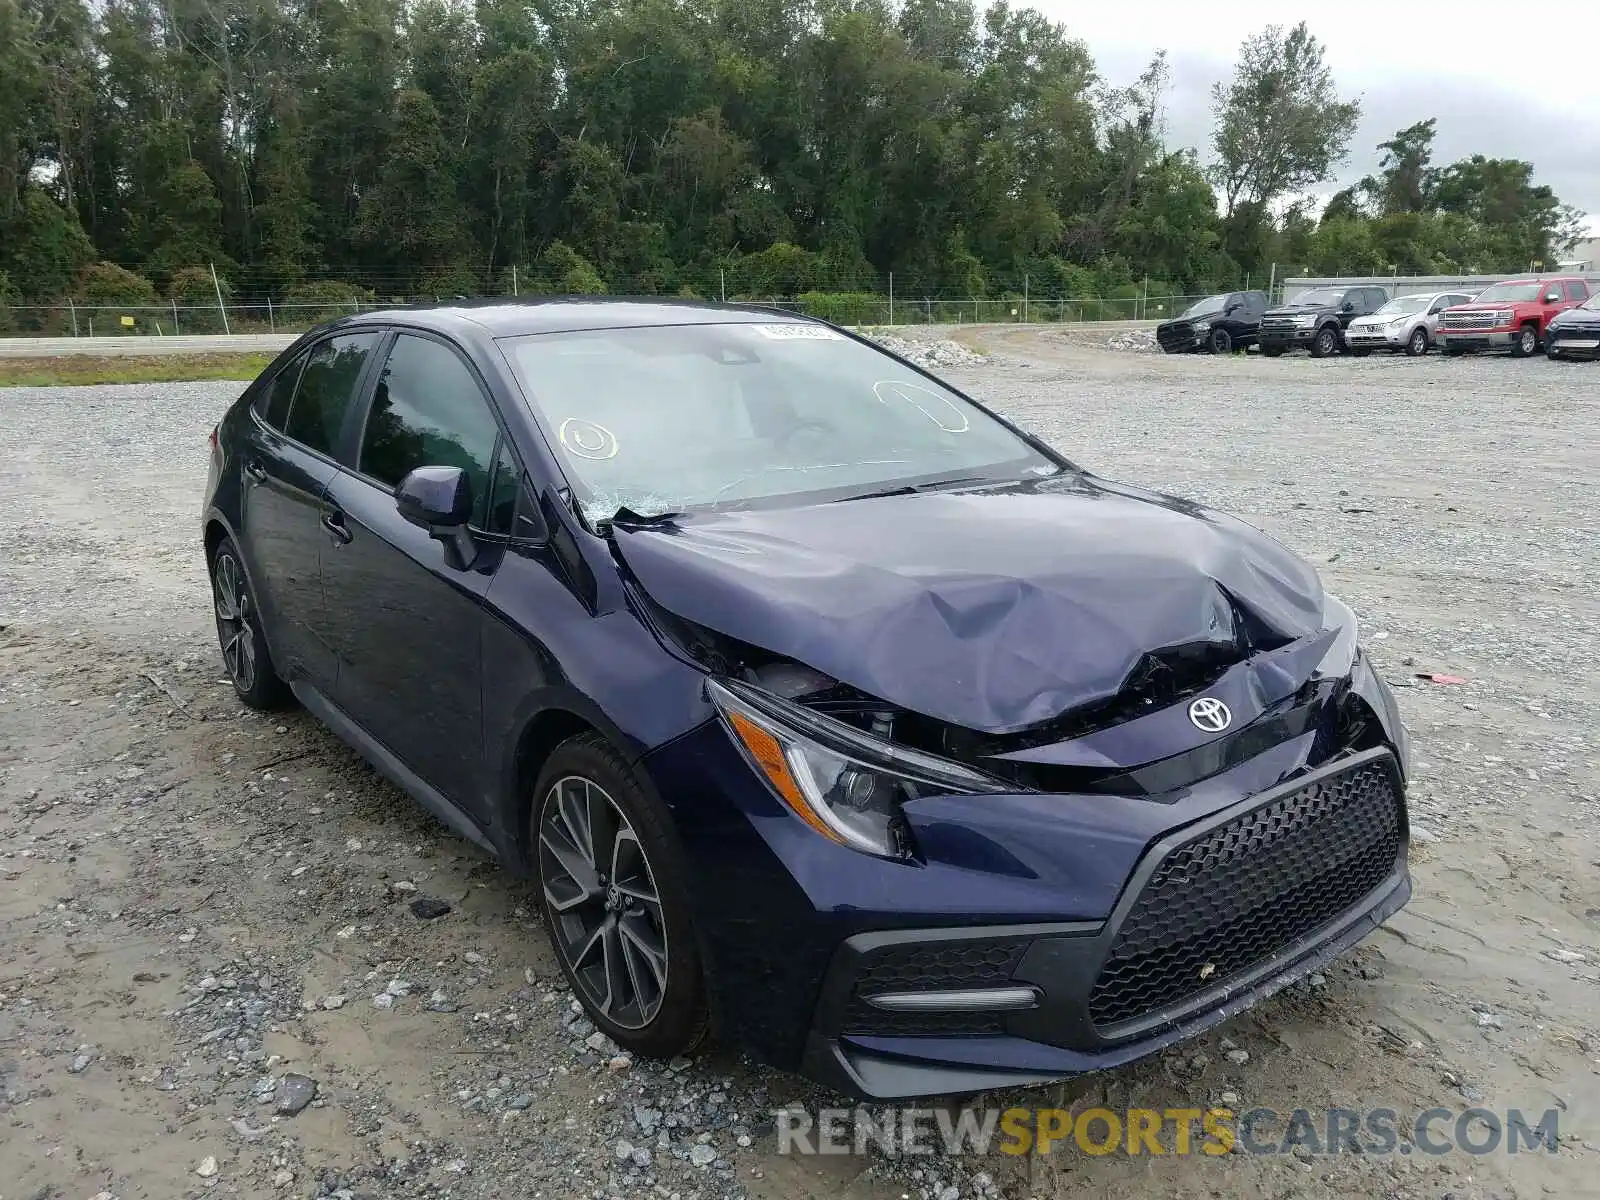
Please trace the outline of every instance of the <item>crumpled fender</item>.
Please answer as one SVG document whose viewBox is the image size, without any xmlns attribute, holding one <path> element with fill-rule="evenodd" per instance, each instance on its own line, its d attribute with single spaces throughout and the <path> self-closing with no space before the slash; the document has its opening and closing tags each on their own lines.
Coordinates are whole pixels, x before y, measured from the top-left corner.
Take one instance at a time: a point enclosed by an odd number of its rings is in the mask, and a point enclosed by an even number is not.
<svg viewBox="0 0 1600 1200">
<path fill-rule="evenodd" d="M 1314 569 L 1258 530 L 1192 503 L 1072 473 L 1050 479 L 972 491 L 923 493 L 772 510 L 690 514 L 665 522 L 612 528 L 619 557 L 653 601 L 677 616 L 807 665 L 897 706 L 984 733 L 1015 732 L 1116 694 L 1145 653 L 1204 642 L 1233 644 L 1241 613 L 1277 638 L 1292 640 L 1321 629 L 1323 594 Z"/>
</svg>

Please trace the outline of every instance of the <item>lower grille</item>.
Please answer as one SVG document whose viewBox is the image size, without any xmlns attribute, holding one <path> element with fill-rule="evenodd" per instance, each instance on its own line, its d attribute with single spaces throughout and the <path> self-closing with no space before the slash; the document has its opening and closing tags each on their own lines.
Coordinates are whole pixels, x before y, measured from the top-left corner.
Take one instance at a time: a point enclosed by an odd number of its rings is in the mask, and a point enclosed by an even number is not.
<svg viewBox="0 0 1600 1200">
<path fill-rule="evenodd" d="M 1402 845 L 1400 800 L 1389 771 L 1383 762 L 1367 762 L 1342 774 L 1324 778 L 1242 814 L 1168 851 L 1142 888 L 1121 926 L 1089 997 L 1090 1018 L 1101 1032 L 1207 993 L 1259 965 L 1355 906 L 1395 869 Z"/>
<path fill-rule="evenodd" d="M 867 1004 L 865 997 L 887 992 L 931 991 L 1004 986 L 1033 939 L 1021 937 L 895 945 L 867 953 L 859 966 L 844 1019 L 842 1033 L 888 1035 L 971 1034 L 1002 1033 L 1004 1014 L 977 1012 L 893 1012 Z"/>
</svg>

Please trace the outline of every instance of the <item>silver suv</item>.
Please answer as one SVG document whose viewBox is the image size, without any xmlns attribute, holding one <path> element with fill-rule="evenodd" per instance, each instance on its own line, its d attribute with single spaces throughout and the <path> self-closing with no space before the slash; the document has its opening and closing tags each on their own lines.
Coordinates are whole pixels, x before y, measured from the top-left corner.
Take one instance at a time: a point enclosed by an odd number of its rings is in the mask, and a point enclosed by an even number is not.
<svg viewBox="0 0 1600 1200">
<path fill-rule="evenodd" d="M 1440 312 L 1452 306 L 1467 303 L 1473 298 L 1471 294 L 1458 291 L 1399 296 L 1389 301 L 1372 314 L 1355 319 L 1347 328 L 1345 336 L 1347 348 L 1352 355 L 1363 356 L 1377 349 L 1417 356 L 1425 355 L 1433 344 Z"/>
</svg>

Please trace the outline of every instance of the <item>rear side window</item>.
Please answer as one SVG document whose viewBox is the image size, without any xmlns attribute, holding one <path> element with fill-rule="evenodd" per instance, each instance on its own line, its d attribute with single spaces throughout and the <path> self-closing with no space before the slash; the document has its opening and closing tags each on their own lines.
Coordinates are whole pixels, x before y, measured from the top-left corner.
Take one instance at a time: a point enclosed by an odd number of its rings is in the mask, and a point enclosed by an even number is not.
<svg viewBox="0 0 1600 1200">
<path fill-rule="evenodd" d="M 378 382 L 362 436 L 358 469 L 364 474 L 393 488 L 413 469 L 423 466 L 449 466 L 463 468 L 471 483 L 474 508 L 473 524 L 482 528 L 488 506 L 491 470 L 501 431 L 474 375 L 451 349 L 430 339 L 403 334 L 397 337 Z"/>
<path fill-rule="evenodd" d="M 1367 293 L 1367 307 L 1371 310 L 1375 310 L 1387 302 L 1388 298 L 1387 292 L 1382 289 L 1368 288 Z"/>
<path fill-rule="evenodd" d="M 284 429 L 297 382 L 307 357 L 303 352 L 290 362 L 271 380 L 266 391 L 257 402 L 257 412 L 265 422 L 273 428 L 280 431 Z"/>
<path fill-rule="evenodd" d="M 326 454 L 333 454 L 364 366 L 379 338 L 376 332 L 338 336 L 319 343 L 311 351 L 300 380 L 284 431 L 288 436 L 310 448 Z"/>
<path fill-rule="evenodd" d="M 1588 298 L 1588 290 L 1584 281 L 1570 280 L 1565 283 L 1566 295 L 1569 300 L 1581 301 Z"/>
</svg>

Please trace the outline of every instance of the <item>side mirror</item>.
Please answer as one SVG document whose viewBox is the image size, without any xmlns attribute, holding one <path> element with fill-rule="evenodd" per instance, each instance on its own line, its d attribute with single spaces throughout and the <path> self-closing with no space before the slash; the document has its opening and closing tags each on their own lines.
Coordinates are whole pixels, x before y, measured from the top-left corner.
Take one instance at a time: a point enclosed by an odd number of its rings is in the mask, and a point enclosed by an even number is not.
<svg viewBox="0 0 1600 1200">
<path fill-rule="evenodd" d="M 1353 301 L 1345 300 L 1341 307 L 1341 312 L 1347 313 L 1351 313 L 1355 311 L 1355 305 Z"/>
<path fill-rule="evenodd" d="M 461 468 L 442 466 L 423 466 L 413 470 L 402 479 L 396 491 L 396 509 L 405 520 L 426 530 L 431 537 L 443 543 L 447 559 L 456 569 L 466 570 L 476 557 L 476 547 L 468 530 L 473 504 L 470 480 Z"/>
<path fill-rule="evenodd" d="M 1547 304 L 1553 304 L 1560 303 L 1562 299 L 1561 293 L 1557 291 L 1552 291 L 1545 294 L 1544 301 Z"/>
</svg>

